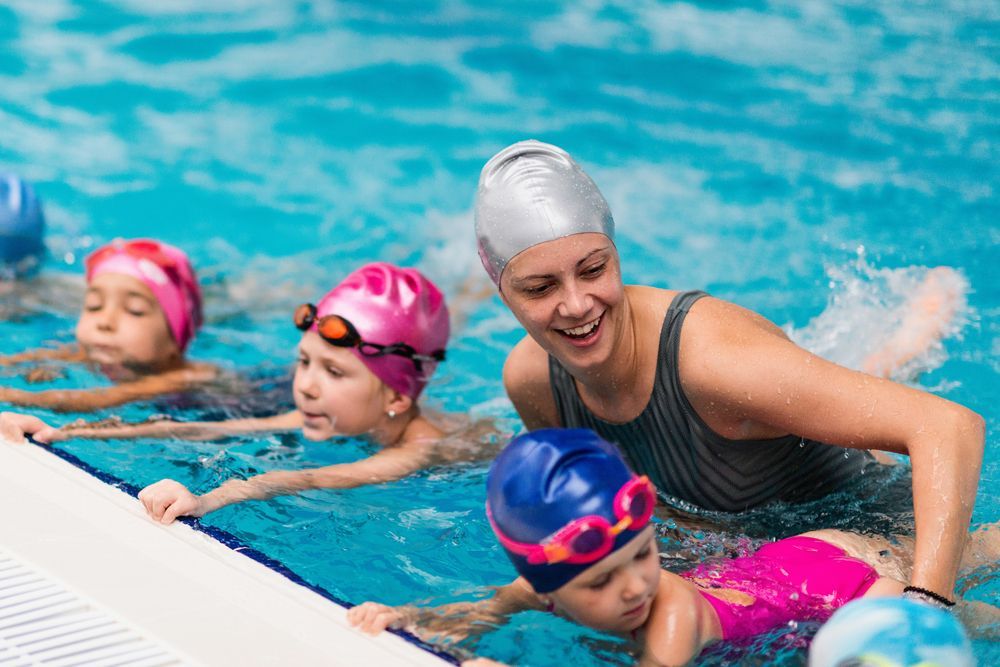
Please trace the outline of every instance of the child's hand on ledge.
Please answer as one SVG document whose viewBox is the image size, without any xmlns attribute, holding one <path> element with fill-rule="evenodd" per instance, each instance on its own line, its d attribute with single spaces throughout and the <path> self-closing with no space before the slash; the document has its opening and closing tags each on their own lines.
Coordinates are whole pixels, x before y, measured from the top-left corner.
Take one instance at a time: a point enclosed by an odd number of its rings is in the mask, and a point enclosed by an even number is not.
<svg viewBox="0 0 1000 667">
<path fill-rule="evenodd" d="M 0 437 L 12 443 L 22 444 L 26 442 L 26 436 L 30 436 L 40 443 L 47 444 L 66 439 L 66 435 L 57 428 L 50 426 L 37 417 L 23 414 L 8 412 L 2 412 L 0 416 Z"/>
</svg>

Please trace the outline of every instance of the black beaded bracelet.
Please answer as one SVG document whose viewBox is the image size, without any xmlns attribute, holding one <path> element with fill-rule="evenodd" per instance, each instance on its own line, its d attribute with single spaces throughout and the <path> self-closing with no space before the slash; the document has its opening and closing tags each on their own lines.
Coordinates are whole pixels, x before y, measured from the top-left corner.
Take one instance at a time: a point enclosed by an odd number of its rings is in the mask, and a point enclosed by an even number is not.
<svg viewBox="0 0 1000 667">
<path fill-rule="evenodd" d="M 955 606 L 955 602 L 939 594 L 925 588 L 914 586 L 906 586 L 903 590 L 904 595 L 907 593 L 913 593 L 949 608 Z"/>
</svg>

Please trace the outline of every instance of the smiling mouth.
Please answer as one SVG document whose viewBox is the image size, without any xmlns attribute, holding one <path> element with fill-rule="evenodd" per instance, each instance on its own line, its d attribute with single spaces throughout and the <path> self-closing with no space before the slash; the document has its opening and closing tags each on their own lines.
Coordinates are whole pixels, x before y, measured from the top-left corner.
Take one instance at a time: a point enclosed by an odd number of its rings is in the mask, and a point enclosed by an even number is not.
<svg viewBox="0 0 1000 667">
<path fill-rule="evenodd" d="M 562 335 L 575 339 L 584 339 L 591 335 L 598 327 L 603 317 L 603 312 L 602 315 L 591 321 L 578 327 L 567 329 L 557 329 Z"/>
</svg>

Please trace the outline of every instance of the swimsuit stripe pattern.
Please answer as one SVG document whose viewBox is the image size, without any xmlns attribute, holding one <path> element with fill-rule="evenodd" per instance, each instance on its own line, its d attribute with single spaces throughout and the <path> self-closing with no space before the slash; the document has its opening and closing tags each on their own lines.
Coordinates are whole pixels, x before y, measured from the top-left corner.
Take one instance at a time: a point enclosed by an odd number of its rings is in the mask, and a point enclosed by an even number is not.
<svg viewBox="0 0 1000 667">
<path fill-rule="evenodd" d="M 624 424 L 609 423 L 597 417 L 584 405 L 572 377 L 553 356 L 549 358 L 550 382 L 562 427 L 590 428 L 619 447 L 635 470 L 650 477 L 662 493 L 709 510 L 737 512 L 772 501 L 798 501 L 823 496 L 856 476 L 872 458 L 867 452 L 832 446 L 791 435 L 766 440 L 731 440 L 713 432 L 696 413 L 684 394 L 677 371 L 681 328 L 691 306 L 707 294 L 699 291 L 678 293 L 668 310 L 662 326 L 654 387 L 648 404 L 636 419 Z"/>
</svg>

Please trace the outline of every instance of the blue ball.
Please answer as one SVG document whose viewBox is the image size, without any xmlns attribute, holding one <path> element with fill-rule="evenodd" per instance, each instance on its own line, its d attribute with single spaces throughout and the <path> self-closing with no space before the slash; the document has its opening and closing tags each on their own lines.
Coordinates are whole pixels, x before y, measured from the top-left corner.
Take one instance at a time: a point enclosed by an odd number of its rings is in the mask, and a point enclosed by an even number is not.
<svg viewBox="0 0 1000 667">
<path fill-rule="evenodd" d="M 892 597 L 860 599 L 849 603 L 835 613 L 816 635 L 810 648 L 808 666 L 813 667 L 963 667 L 974 667 L 975 663 L 970 642 L 960 624 L 951 613 L 913 600 Z"/>
<path fill-rule="evenodd" d="M 0 273 L 17 276 L 25 275 L 37 268 L 44 252 L 43 236 L 45 223 L 41 203 L 31 186 L 14 174 L 0 174 Z"/>
</svg>

